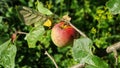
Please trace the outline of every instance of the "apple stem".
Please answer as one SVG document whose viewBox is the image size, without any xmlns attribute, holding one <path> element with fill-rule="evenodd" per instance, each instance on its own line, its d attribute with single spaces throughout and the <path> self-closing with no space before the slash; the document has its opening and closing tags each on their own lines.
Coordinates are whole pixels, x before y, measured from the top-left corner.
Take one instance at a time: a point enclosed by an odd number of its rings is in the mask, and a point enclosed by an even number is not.
<svg viewBox="0 0 120 68">
<path fill-rule="evenodd" d="M 57 64 L 51 55 L 46 51 L 45 50 L 45 55 L 46 55 L 51 59 L 54 64 L 56 68 L 58 68 L 58 65 Z"/>
</svg>

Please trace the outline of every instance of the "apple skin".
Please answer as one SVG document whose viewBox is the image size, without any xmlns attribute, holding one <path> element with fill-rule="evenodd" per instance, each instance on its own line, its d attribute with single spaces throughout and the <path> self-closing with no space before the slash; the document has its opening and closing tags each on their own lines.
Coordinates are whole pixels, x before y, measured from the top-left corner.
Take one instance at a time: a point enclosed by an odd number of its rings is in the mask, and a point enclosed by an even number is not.
<svg viewBox="0 0 120 68">
<path fill-rule="evenodd" d="M 14 42 L 15 41 L 17 36 L 16 37 L 16 33 L 13 33 L 11 37 L 13 44 Z"/>
<path fill-rule="evenodd" d="M 52 28 L 51 37 L 54 44 L 59 47 L 63 47 L 68 45 L 72 43 L 74 38 L 75 38 L 76 32 L 76 30 L 69 25 L 68 25 L 63 22 L 61 22 L 57 24 Z"/>
</svg>

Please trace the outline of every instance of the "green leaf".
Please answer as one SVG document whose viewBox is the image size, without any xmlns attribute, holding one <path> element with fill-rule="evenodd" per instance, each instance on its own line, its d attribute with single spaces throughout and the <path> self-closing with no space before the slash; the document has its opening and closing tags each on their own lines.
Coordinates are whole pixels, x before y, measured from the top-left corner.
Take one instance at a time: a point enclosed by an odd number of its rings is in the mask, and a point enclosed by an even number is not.
<svg viewBox="0 0 120 68">
<path fill-rule="evenodd" d="M 98 57 L 93 55 L 92 50 L 91 52 L 92 45 L 92 41 L 88 38 L 80 38 L 82 39 L 77 39 L 74 41 L 73 50 L 72 48 L 73 52 L 73 56 L 75 60 L 83 64 L 85 64 L 85 63 L 89 65 L 89 66 L 86 67 L 88 68 L 104 68 L 102 67 L 108 68 L 108 64 L 106 63 Z"/>
<path fill-rule="evenodd" d="M 1 56 L 2 51 L 3 53 L 9 44 L 10 44 L 11 40 L 11 39 L 7 41 L 1 45 L 0 46 L 0 54 Z"/>
<path fill-rule="evenodd" d="M 43 26 L 39 26 L 37 27 L 33 27 L 33 29 L 26 35 L 25 40 L 27 40 L 29 48 L 35 48 L 36 47 L 36 43 L 39 39 L 44 33 L 45 31 Z"/>
<path fill-rule="evenodd" d="M 119 14 L 120 12 L 120 1 L 118 0 L 109 0 L 106 4 L 106 5 L 111 13 L 114 14 Z"/>
<path fill-rule="evenodd" d="M 80 38 L 82 39 L 77 39 L 74 41 L 73 48 L 73 56 L 75 60 L 79 62 L 80 61 L 84 60 L 85 58 L 86 57 L 92 55 L 91 46 L 92 48 L 92 41 L 88 38 Z M 84 63 L 84 62 L 85 61 L 81 62 Z M 83 57 L 84 57 L 84 58 L 83 59 Z"/>
<path fill-rule="evenodd" d="M 9 38 L 9 35 L 7 34 L 3 34 L 5 35 L 1 35 L 0 38 L 0 45 L 4 43 L 5 40 L 6 42 Z M 5 27 L 4 26 L 4 28 L 5 28 Z"/>
<path fill-rule="evenodd" d="M 17 50 L 16 46 L 11 43 L 10 44 L 11 40 L 8 40 L 8 41 L 4 43 L 1 45 L 0 46 L 0 65 L 1 65 L 5 68 L 14 68 L 15 66 L 15 58 Z"/>
<path fill-rule="evenodd" d="M 0 24 L 2 22 L 3 18 L 4 17 L 0 16 Z"/>
<path fill-rule="evenodd" d="M 39 39 L 40 42 L 45 45 L 45 48 L 48 48 L 50 44 L 51 36 L 51 30 L 46 30 L 43 37 L 42 35 Z"/>
<path fill-rule="evenodd" d="M 49 9 L 45 8 L 41 2 L 37 1 L 37 8 L 40 13 L 48 15 L 52 15 L 53 14 Z"/>
<path fill-rule="evenodd" d="M 88 61 L 85 62 L 91 65 L 93 65 L 93 67 L 98 68 L 109 68 L 107 63 L 98 57 L 93 55 L 94 56 L 90 56 Z"/>
<path fill-rule="evenodd" d="M 94 55 L 90 55 L 92 56 L 89 56 L 84 60 L 86 64 L 89 64 L 85 66 L 87 67 L 85 68 L 101 68 L 106 67 L 104 68 L 109 68 L 107 63 L 98 57 Z"/>
</svg>

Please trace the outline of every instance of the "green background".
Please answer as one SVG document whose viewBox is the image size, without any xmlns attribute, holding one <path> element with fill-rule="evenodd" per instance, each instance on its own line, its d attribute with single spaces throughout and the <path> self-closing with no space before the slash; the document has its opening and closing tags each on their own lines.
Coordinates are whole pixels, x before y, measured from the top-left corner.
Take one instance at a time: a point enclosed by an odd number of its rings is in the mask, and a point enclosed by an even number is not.
<svg viewBox="0 0 120 68">
<path fill-rule="evenodd" d="M 112 13 L 107 9 L 111 9 L 107 7 L 106 6 L 106 2 L 109 0 L 54 0 L 40 0 L 40 2 L 42 2 L 44 6 L 50 10 L 55 14 L 56 14 L 60 17 L 61 17 L 66 14 L 69 13 L 69 15 L 72 19 L 71 21 L 75 26 L 86 34 L 93 42 L 93 46 L 94 46 L 93 50 L 93 54 L 97 55 L 99 57 L 109 64 L 110 67 L 115 67 L 115 63 L 114 65 L 115 60 L 113 54 L 107 54 L 106 52 L 106 48 L 110 45 L 119 41 L 120 39 L 120 25 L 119 27 L 120 21 L 120 15 L 116 13 L 115 14 L 117 15 L 113 15 L 114 11 Z M 13 33 L 17 30 L 19 30 L 25 32 L 29 32 L 31 28 L 32 27 L 26 26 L 23 22 L 22 23 L 18 17 L 18 15 L 15 7 L 18 6 L 26 6 L 31 8 L 36 9 L 36 4 L 35 6 L 36 1 L 34 0 L 1 0 L 0 3 L 0 44 L 4 43 L 5 42 L 9 39 L 11 38 L 12 33 Z M 45 49 L 40 46 L 39 45 L 34 48 L 29 48 L 27 42 L 24 38 L 25 38 L 25 35 L 18 35 L 17 41 L 14 43 L 16 43 L 17 51 L 15 61 L 15 68 L 55 68 L 54 64 L 53 63 L 44 53 Z M 56 61 L 57 65 L 58 63 L 59 68 L 67 68 L 72 66 L 78 63 L 78 62 L 73 59 L 72 53 L 72 49 L 70 46 L 63 48 L 59 48 L 55 46 L 51 40 L 50 35 L 50 30 L 48 30 L 46 34 L 46 36 L 41 38 L 44 46 L 47 51 L 53 56 Z M 57 22 L 52 22 L 55 23 L 59 23 Z"/>
</svg>

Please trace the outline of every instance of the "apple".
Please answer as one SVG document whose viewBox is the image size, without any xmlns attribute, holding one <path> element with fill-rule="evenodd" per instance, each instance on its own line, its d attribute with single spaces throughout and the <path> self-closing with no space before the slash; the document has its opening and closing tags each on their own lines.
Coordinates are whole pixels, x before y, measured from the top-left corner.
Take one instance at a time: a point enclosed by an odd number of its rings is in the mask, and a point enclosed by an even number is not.
<svg viewBox="0 0 120 68">
<path fill-rule="evenodd" d="M 71 44 L 73 41 L 75 37 L 76 31 L 74 28 L 64 22 L 61 22 L 57 24 L 52 28 L 51 35 L 51 37 L 54 44 L 59 47 L 63 47 Z"/>
<path fill-rule="evenodd" d="M 11 37 L 12 43 L 13 41 L 13 44 L 16 39 L 16 33 L 13 33 Z"/>
</svg>

